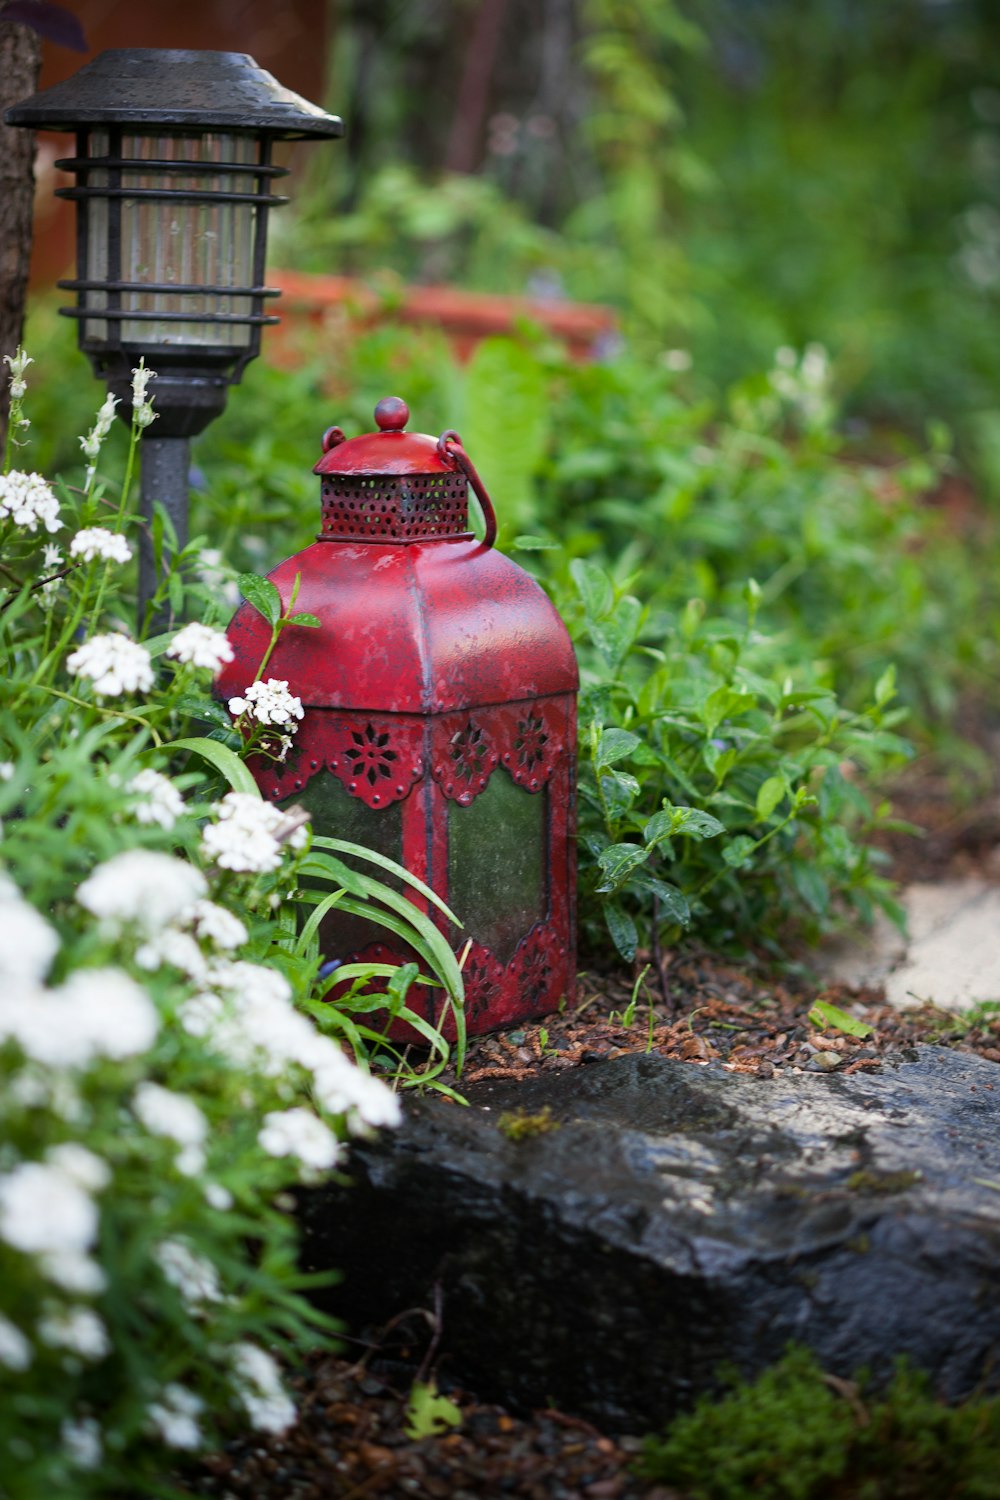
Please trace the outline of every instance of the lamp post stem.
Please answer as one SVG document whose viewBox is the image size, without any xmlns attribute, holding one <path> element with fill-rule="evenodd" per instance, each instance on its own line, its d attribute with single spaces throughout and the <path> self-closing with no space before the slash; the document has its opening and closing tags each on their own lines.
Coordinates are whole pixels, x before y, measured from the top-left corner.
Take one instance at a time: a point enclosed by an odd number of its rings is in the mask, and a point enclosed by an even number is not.
<svg viewBox="0 0 1000 1500">
<path fill-rule="evenodd" d="M 155 563 L 151 526 L 156 501 L 162 505 L 176 532 L 178 550 L 183 549 L 188 539 L 188 509 L 190 454 L 190 440 L 185 437 L 151 437 L 145 434 L 139 446 L 141 458 L 141 510 L 144 522 L 139 539 L 139 622 L 143 623 L 148 603 L 155 595 L 159 579 Z M 168 621 L 169 608 L 159 608 L 151 623 L 153 631 L 165 627 Z"/>
</svg>

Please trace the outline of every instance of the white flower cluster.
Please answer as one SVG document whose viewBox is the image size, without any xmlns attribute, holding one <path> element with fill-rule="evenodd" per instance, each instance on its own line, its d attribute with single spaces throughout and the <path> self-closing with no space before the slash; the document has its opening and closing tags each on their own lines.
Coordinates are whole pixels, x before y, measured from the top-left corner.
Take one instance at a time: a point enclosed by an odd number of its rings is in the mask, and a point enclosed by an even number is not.
<svg viewBox="0 0 1000 1500">
<path fill-rule="evenodd" d="M 139 366 L 132 371 L 132 396 L 133 422 L 136 427 L 141 430 L 149 426 L 156 418 L 157 414 L 153 410 L 151 399 L 147 397 L 147 388 L 149 381 L 157 378 L 155 372 L 145 367 L 144 358 L 140 358 Z"/>
<path fill-rule="evenodd" d="M 184 810 L 183 798 L 170 779 L 152 769 L 146 768 L 128 782 L 127 790 L 138 798 L 133 810 L 136 820 L 143 825 L 157 825 L 167 830 L 172 829 Z"/>
<path fill-rule="evenodd" d="M 230 712 L 236 719 L 244 715 L 259 724 L 286 727 L 290 733 L 297 729 L 297 721 L 303 719 L 304 709 L 300 699 L 288 691 L 288 682 L 269 678 L 266 682 L 255 682 L 245 689 L 243 696 L 231 698 L 227 704 Z"/>
<path fill-rule="evenodd" d="M 132 551 L 125 537 L 102 527 L 94 527 L 81 530 L 74 536 L 69 548 L 69 555 L 84 562 L 90 562 L 100 559 L 124 564 L 132 558 Z"/>
<path fill-rule="evenodd" d="M 225 633 L 198 622 L 190 622 L 176 634 L 165 654 L 183 664 L 207 669 L 216 672 L 226 663 L 233 659 L 233 649 Z"/>
<path fill-rule="evenodd" d="M 151 998 L 125 973 L 115 968 L 76 969 L 58 989 L 41 989 L 28 984 L 5 986 L 0 995 L 0 1041 L 11 1040 L 19 1045 L 28 1059 L 46 1068 L 81 1070 L 101 1059 L 119 1061 L 148 1052 L 158 1035 L 159 1017 Z"/>
<path fill-rule="evenodd" d="M 176 1166 L 185 1176 L 194 1176 L 201 1172 L 205 1164 L 204 1142 L 208 1132 L 208 1121 L 197 1103 L 188 1096 L 177 1093 L 150 1081 L 144 1081 L 136 1088 L 132 1102 L 133 1112 L 150 1134 L 168 1137 L 182 1148 L 176 1158 Z"/>
<path fill-rule="evenodd" d="M 86 436 L 79 439 L 81 447 L 88 461 L 87 484 L 92 477 L 102 446 L 111 429 L 119 399 L 109 394 L 99 409 L 94 425 Z"/>
<path fill-rule="evenodd" d="M 0 873 L 0 1007 L 3 1002 L 3 981 L 39 981 L 44 978 L 59 947 L 59 938 L 51 926 L 32 905 L 24 900 L 19 890 L 8 877 Z"/>
<path fill-rule="evenodd" d="M 206 878 L 192 865 L 169 854 L 134 848 L 114 856 L 96 868 L 77 890 L 77 901 L 100 920 L 105 931 L 114 936 L 131 927 L 148 936 L 154 936 L 173 923 L 206 894 Z"/>
<path fill-rule="evenodd" d="M 239 1396 L 256 1430 L 277 1433 L 283 1432 L 295 1421 L 296 1409 L 283 1387 L 278 1366 L 271 1356 L 257 1346 L 247 1342 L 235 1344 L 231 1352 L 232 1366 Z"/>
<path fill-rule="evenodd" d="M 204 1038 L 237 1070 L 255 1069 L 274 1078 L 299 1065 L 311 1075 L 313 1096 L 327 1113 L 346 1115 L 352 1131 L 400 1123 L 400 1107 L 396 1095 L 382 1082 L 351 1063 L 332 1039 L 320 1033 L 306 1015 L 295 1008 L 287 980 L 276 971 L 245 961 L 218 961 L 211 969 L 211 986 L 180 1005 L 178 1013 L 182 1025 L 190 1034 Z M 275 1144 L 279 1138 L 277 1132 L 267 1138 Z"/>
<path fill-rule="evenodd" d="M 250 793 L 229 792 L 217 806 L 217 820 L 203 829 L 202 850 L 206 857 L 223 869 L 245 873 L 263 873 L 276 870 L 281 863 L 284 843 L 294 850 L 303 848 L 308 836 L 306 822 L 303 817 L 284 812 Z"/>
<path fill-rule="evenodd" d="M 67 1143 L 50 1151 L 46 1162 L 24 1161 L 0 1178 L 0 1239 L 19 1252 L 37 1257 L 42 1273 L 65 1290 L 92 1296 L 102 1291 L 106 1283 L 102 1270 L 90 1254 L 98 1236 L 99 1214 L 92 1195 L 106 1187 L 112 1178 L 106 1163 L 78 1143 Z"/>
<path fill-rule="evenodd" d="M 19 345 L 14 355 L 3 355 L 3 362 L 9 366 L 10 374 L 9 394 L 12 401 L 20 401 L 27 392 L 27 384 L 25 377 L 27 366 L 34 362 L 33 358 L 29 357 Z"/>
<path fill-rule="evenodd" d="M 194 1313 L 203 1313 L 206 1305 L 220 1303 L 223 1299 L 218 1273 L 214 1265 L 204 1257 L 192 1250 L 185 1240 L 171 1238 L 159 1243 L 154 1252 L 154 1256 L 166 1281 L 178 1291 L 187 1308 Z"/>
<path fill-rule="evenodd" d="M 48 482 L 40 474 L 12 471 L 5 475 L 0 475 L 0 521 L 10 518 L 17 524 L 34 533 L 41 523 L 50 534 L 60 529 L 64 524 L 59 518 L 59 502 Z"/>
<path fill-rule="evenodd" d="M 60 1433 L 63 1449 L 69 1462 L 75 1467 L 85 1470 L 95 1470 L 100 1466 L 103 1456 L 103 1441 L 99 1423 L 93 1417 L 85 1417 L 79 1420 L 65 1419 L 61 1425 Z"/>
<path fill-rule="evenodd" d="M 334 1165 L 340 1153 L 340 1144 L 326 1125 L 310 1111 L 302 1108 L 294 1108 L 284 1111 L 270 1112 L 265 1115 L 264 1124 L 258 1136 L 258 1142 L 264 1151 L 275 1157 L 295 1157 L 307 1167 L 316 1170 L 328 1169 Z"/>
<path fill-rule="evenodd" d="M 145 691 L 153 687 L 154 677 L 151 659 L 145 647 L 130 640 L 122 631 L 95 636 L 67 657 L 67 668 L 73 674 L 93 681 L 94 691 L 98 696 L 117 697 L 126 692 Z"/>
<path fill-rule="evenodd" d="M 833 410 L 829 387 L 830 375 L 829 355 L 823 345 L 811 342 L 800 357 L 792 347 L 782 346 L 776 351 L 774 366 L 769 375 L 770 385 L 779 397 L 797 410 L 808 423 L 821 423 L 831 418 Z"/>
<path fill-rule="evenodd" d="M 90 1308 L 74 1307 L 43 1317 L 38 1326 L 38 1335 L 42 1342 L 52 1347 L 65 1349 L 85 1359 L 95 1361 L 104 1358 L 110 1351 L 110 1343 L 104 1322 Z"/>
<path fill-rule="evenodd" d="M 204 1409 L 204 1401 L 194 1393 L 178 1383 L 170 1383 L 163 1387 L 160 1401 L 151 1403 L 147 1410 L 149 1420 L 157 1436 L 168 1446 L 179 1450 L 194 1451 L 202 1446 L 203 1435 L 197 1419 Z"/>
</svg>

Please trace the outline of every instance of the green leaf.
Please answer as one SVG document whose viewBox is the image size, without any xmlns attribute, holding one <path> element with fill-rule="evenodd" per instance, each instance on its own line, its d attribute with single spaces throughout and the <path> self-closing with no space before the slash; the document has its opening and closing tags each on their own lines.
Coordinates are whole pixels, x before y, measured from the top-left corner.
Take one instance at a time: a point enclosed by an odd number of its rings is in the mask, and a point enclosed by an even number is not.
<svg viewBox="0 0 1000 1500">
<path fill-rule="evenodd" d="M 242 595 L 265 619 L 273 627 L 277 627 L 282 615 L 282 607 L 280 595 L 277 588 L 270 580 L 253 573 L 241 573 L 238 578 L 238 585 Z"/>
<path fill-rule="evenodd" d="M 511 338 L 493 337 L 481 341 L 463 373 L 464 408 L 455 423 L 462 435 L 467 450 L 486 481 L 499 519 L 522 531 L 535 522 L 532 500 L 533 479 L 545 453 L 551 421 L 551 407 L 546 397 L 546 374 L 533 351 Z"/>
<path fill-rule="evenodd" d="M 600 770 L 628 757 L 640 743 L 640 737 L 632 732 L 619 728 L 611 728 L 601 732 L 595 754 L 595 765 Z"/>
<path fill-rule="evenodd" d="M 211 724 L 213 727 L 232 731 L 232 720 L 226 709 L 214 700 L 191 694 L 182 694 L 178 700 L 176 706 L 179 712 L 200 722 Z"/>
<path fill-rule="evenodd" d="M 287 625 L 292 625 L 304 627 L 315 628 L 320 627 L 321 623 L 320 619 L 314 614 L 304 612 L 284 617 L 283 623 Z"/>
<path fill-rule="evenodd" d="M 608 616 L 613 606 L 614 596 L 611 580 L 600 567 L 584 559 L 574 559 L 570 566 L 570 571 L 584 604 L 588 617 L 595 620 L 601 620 Z"/>
<path fill-rule="evenodd" d="M 652 850 L 634 844 L 625 843 L 608 846 L 598 857 L 598 863 L 605 880 L 596 888 L 600 894 L 615 891 L 628 877 L 630 873 L 648 860 Z"/>
<path fill-rule="evenodd" d="M 678 835 L 682 835 L 699 841 L 715 837 L 725 832 L 725 825 L 717 819 L 703 810 L 687 806 L 678 806 L 671 810 L 674 823 L 674 832 Z"/>
<path fill-rule="evenodd" d="M 857 1020 L 841 1009 L 825 1001 L 816 1001 L 808 1013 L 809 1020 L 819 1028 L 833 1027 L 849 1035 L 862 1038 L 874 1033 L 873 1025 Z"/>
<path fill-rule="evenodd" d="M 221 773 L 234 791 L 244 792 L 260 798 L 259 789 L 249 769 L 235 752 L 211 737 L 178 739 L 162 747 L 166 751 L 185 751 L 201 757 Z"/>
<path fill-rule="evenodd" d="M 741 835 L 731 841 L 722 851 L 723 860 L 731 869 L 738 869 L 745 865 L 751 857 L 756 846 L 756 840 L 746 835 Z"/>
<path fill-rule="evenodd" d="M 364 877 L 336 857 L 326 853 L 317 851 L 314 840 L 314 845 L 305 857 L 300 867 L 302 877 L 316 878 L 343 888 L 355 895 L 361 896 L 365 895 Z M 301 899 L 309 900 L 309 892 L 302 892 Z"/>
<path fill-rule="evenodd" d="M 786 794 L 786 788 L 784 778 L 778 774 L 766 779 L 759 788 L 756 800 L 756 813 L 759 821 L 766 821 L 775 810 Z"/>
<path fill-rule="evenodd" d="M 601 773 L 599 778 L 601 788 L 611 819 L 620 818 L 632 805 L 640 792 L 640 784 L 634 776 L 619 771 L 609 770 Z"/>
<path fill-rule="evenodd" d="M 604 915 L 610 935 L 618 952 L 627 963 L 634 959 L 638 943 L 638 934 L 634 921 L 617 903 L 609 902 L 604 905 Z"/>
<path fill-rule="evenodd" d="M 642 889 L 656 896 L 659 902 L 661 917 L 685 926 L 690 922 L 690 907 L 684 894 L 675 886 L 658 878 L 643 868 L 635 873 L 635 881 Z"/>
<path fill-rule="evenodd" d="M 558 550 L 561 544 L 556 541 L 533 535 L 522 535 L 515 537 L 511 545 L 512 549 L 524 551 Z"/>
<path fill-rule="evenodd" d="M 462 1419 L 461 1410 L 453 1401 L 439 1394 L 433 1382 L 425 1384 L 418 1381 L 412 1387 L 405 1415 L 405 1431 L 407 1438 L 414 1442 L 444 1433 L 450 1428 L 461 1426 Z"/>
<path fill-rule="evenodd" d="M 883 707 L 896 695 L 896 665 L 890 664 L 877 681 L 874 694 L 876 706 Z"/>
</svg>

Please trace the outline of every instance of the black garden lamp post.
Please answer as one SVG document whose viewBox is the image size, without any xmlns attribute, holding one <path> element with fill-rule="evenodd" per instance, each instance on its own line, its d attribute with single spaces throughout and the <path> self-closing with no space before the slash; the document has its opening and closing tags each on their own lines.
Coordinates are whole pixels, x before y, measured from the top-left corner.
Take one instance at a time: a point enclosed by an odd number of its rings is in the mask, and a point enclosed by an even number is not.
<svg viewBox="0 0 1000 1500">
<path fill-rule="evenodd" d="M 247 364 L 259 353 L 262 326 L 279 320 L 265 312 L 265 300 L 279 294 L 264 285 L 268 210 L 288 200 L 272 193 L 273 182 L 287 170 L 271 163 L 274 140 L 341 136 L 342 121 L 284 88 L 246 54 L 194 50 L 132 49 L 105 51 L 71 78 L 7 110 L 7 124 L 77 133 L 76 156 L 56 162 L 77 180 L 56 194 L 77 202 L 77 278 L 58 285 L 76 293 L 77 305 L 60 311 L 78 320 L 79 345 L 112 393 L 122 398 L 121 417 L 131 420 L 131 372 L 142 359 L 158 376 L 151 389 L 158 418 L 141 442 L 143 513 L 149 520 L 155 500 L 164 504 L 183 547 L 187 536 L 189 441 L 224 409 L 228 385 L 238 383 Z M 140 540 L 140 618 L 157 585 L 151 544 L 146 528 Z"/>
</svg>

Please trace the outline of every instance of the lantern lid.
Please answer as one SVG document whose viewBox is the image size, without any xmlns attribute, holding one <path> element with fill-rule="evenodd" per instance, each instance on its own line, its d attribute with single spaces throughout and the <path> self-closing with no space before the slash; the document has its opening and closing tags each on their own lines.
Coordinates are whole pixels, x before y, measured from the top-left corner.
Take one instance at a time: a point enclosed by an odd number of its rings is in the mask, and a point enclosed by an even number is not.
<svg viewBox="0 0 1000 1500">
<path fill-rule="evenodd" d="M 336 427 L 328 429 L 323 440 L 324 455 L 314 467 L 314 473 L 325 475 L 361 474 L 366 475 L 454 474 L 456 466 L 452 460 L 442 457 L 439 439 L 427 434 L 409 433 L 404 430 L 410 415 L 407 405 L 401 398 L 389 396 L 378 402 L 374 415 L 379 431 L 345 439 L 341 429 Z"/>
<path fill-rule="evenodd" d="M 247 54 L 206 50 L 136 48 L 105 50 L 70 78 L 36 94 L 5 111 L 6 124 L 65 131 L 84 126 L 111 123 L 199 130 L 217 128 L 271 135 L 288 139 L 304 137 L 334 138 L 343 135 L 343 122 L 283 86 Z"/>
</svg>

